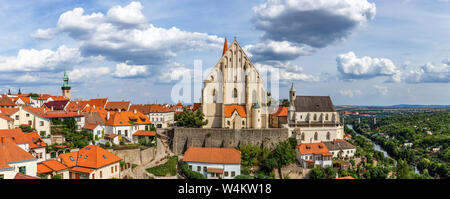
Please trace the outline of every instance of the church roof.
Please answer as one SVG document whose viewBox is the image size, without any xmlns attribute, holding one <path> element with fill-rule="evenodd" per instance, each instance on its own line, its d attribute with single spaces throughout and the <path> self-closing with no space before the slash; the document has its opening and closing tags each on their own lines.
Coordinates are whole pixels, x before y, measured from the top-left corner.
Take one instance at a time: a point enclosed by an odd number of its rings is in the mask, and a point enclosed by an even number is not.
<svg viewBox="0 0 450 199">
<path fill-rule="evenodd" d="M 223 52 L 222 57 L 228 49 L 227 39 L 225 37 L 224 47 L 223 48 Z"/>
<path fill-rule="evenodd" d="M 246 113 L 246 109 L 245 106 L 239 105 L 232 104 L 234 105 L 224 105 L 225 113 L 225 117 L 231 117 L 235 110 L 236 110 L 238 114 L 242 117 L 247 117 Z"/>
<path fill-rule="evenodd" d="M 336 110 L 329 96 L 296 96 L 295 103 L 294 102 L 296 112 L 336 112 Z"/>
</svg>

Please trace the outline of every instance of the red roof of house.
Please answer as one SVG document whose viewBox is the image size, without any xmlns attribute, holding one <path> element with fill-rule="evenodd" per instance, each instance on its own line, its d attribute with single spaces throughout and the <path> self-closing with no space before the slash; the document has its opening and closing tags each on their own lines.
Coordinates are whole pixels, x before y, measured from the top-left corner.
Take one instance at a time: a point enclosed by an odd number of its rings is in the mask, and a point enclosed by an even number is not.
<svg viewBox="0 0 450 199">
<path fill-rule="evenodd" d="M 7 114 L 0 113 L 0 119 L 3 119 L 7 121 L 10 121 L 15 120 L 11 118 L 6 115 Z"/>
<path fill-rule="evenodd" d="M 55 160 L 49 160 L 47 161 L 41 162 L 41 163 L 37 165 L 38 173 L 48 173 L 50 172 L 63 170 L 68 169 L 68 167 L 60 162 L 59 162 Z"/>
<path fill-rule="evenodd" d="M 16 106 L 16 105 L 11 98 L 7 97 L 6 95 L 2 95 L 0 98 L 0 106 Z"/>
<path fill-rule="evenodd" d="M 52 101 L 45 103 L 44 102 L 44 106 L 48 108 L 48 109 L 52 109 L 53 107 L 53 110 L 64 110 L 64 108 L 69 102 L 69 100 L 63 100 L 59 101 Z"/>
<path fill-rule="evenodd" d="M 208 168 L 207 171 L 209 173 L 223 173 L 224 171 L 224 169 L 212 168 Z"/>
<path fill-rule="evenodd" d="M 84 115 L 77 113 L 79 112 L 67 112 L 63 111 L 65 112 L 58 111 L 50 112 L 51 111 L 47 112 L 43 115 L 43 117 L 48 118 L 64 118 L 77 117 L 81 117 Z"/>
<path fill-rule="evenodd" d="M 184 161 L 189 162 L 199 162 L 210 163 L 231 164 L 240 164 L 241 162 L 241 153 L 239 150 L 232 148 L 207 148 L 195 147 L 191 147 L 185 152 L 184 157 Z"/>
<path fill-rule="evenodd" d="M 346 177 L 335 178 L 338 179 L 356 179 L 354 177 L 350 176 L 344 176 Z"/>
<path fill-rule="evenodd" d="M 75 112 L 77 111 L 81 111 L 85 108 L 88 103 L 88 101 L 71 101 L 66 107 L 66 111 L 71 111 Z"/>
<path fill-rule="evenodd" d="M 108 151 L 104 149 L 99 146 L 93 145 L 89 145 L 77 151 L 63 154 L 61 154 L 58 158 L 62 159 L 63 163 L 69 167 L 83 167 L 87 168 L 96 169 L 101 168 L 107 165 L 118 162 L 122 160 L 121 158 Z"/>
<path fill-rule="evenodd" d="M 28 143 L 31 149 L 45 147 L 46 145 L 45 143 L 39 135 L 39 134 L 35 132 L 25 133 L 19 128 L 15 128 L 17 129 L 4 129 L 0 130 L 0 136 L 3 137 L 10 138 L 17 144 L 21 144 Z"/>
<path fill-rule="evenodd" d="M 86 125 L 81 128 L 85 129 L 93 130 L 100 124 L 85 124 Z"/>
<path fill-rule="evenodd" d="M 71 170 L 69 171 L 74 171 L 83 173 L 87 173 L 89 174 L 93 172 L 94 171 L 96 170 L 94 169 L 82 167 L 74 167 L 69 169 Z"/>
<path fill-rule="evenodd" d="M 99 98 L 97 99 L 90 99 L 88 102 L 89 105 L 91 106 L 102 107 L 104 108 L 106 103 L 107 103 L 108 99 L 106 98 Z"/>
<path fill-rule="evenodd" d="M 329 151 L 324 143 L 302 143 L 304 144 L 297 145 L 297 147 L 302 155 L 309 154 L 320 154 L 324 156 L 332 156 L 332 155 Z"/>
<path fill-rule="evenodd" d="M 17 112 L 18 110 L 19 112 L 19 108 L 0 108 L 1 113 L 6 114 L 4 115 L 10 116 Z"/>
<path fill-rule="evenodd" d="M 240 117 L 247 117 L 246 110 L 245 106 L 241 105 L 224 105 L 225 111 L 225 117 L 231 117 L 235 110 L 236 112 L 237 110 L 237 114 L 238 113 Z"/>
<path fill-rule="evenodd" d="M 140 131 L 136 131 L 133 135 L 140 136 L 156 136 L 156 132 L 154 131 L 150 131 L 138 130 Z"/>
<path fill-rule="evenodd" d="M 35 157 L 20 147 L 13 141 L 11 137 L 8 137 L 0 136 L 0 169 L 6 168 L 10 168 L 9 162 L 10 163 L 15 162 L 32 159 L 35 159 Z"/>
<path fill-rule="evenodd" d="M 130 102 L 128 101 L 111 101 L 107 103 L 106 102 L 105 109 L 108 110 L 128 110 L 130 105 Z"/>
<path fill-rule="evenodd" d="M 26 175 L 19 172 L 17 173 L 16 174 L 14 178 L 15 179 L 39 179 L 39 178 L 31 176 Z"/>
<path fill-rule="evenodd" d="M 278 117 L 287 117 L 288 111 L 288 107 L 280 106 L 279 105 L 277 112 L 276 112 L 271 115 Z"/>
</svg>

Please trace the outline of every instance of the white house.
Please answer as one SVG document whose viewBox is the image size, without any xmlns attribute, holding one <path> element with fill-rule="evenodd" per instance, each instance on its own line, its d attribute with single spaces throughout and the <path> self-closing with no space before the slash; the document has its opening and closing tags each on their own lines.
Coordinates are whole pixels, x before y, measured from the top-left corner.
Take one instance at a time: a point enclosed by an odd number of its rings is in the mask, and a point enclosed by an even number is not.
<svg viewBox="0 0 450 199">
<path fill-rule="evenodd" d="M 18 146 L 35 157 L 37 160 L 37 162 L 41 162 L 46 160 L 46 145 L 45 143 L 39 135 L 35 132 L 24 133 L 20 128 L 18 128 L 14 129 L 0 130 L 0 136 L 3 137 L 7 138 L 11 138 L 14 142 Z"/>
<path fill-rule="evenodd" d="M 306 143 L 298 145 L 297 144 L 296 151 L 296 156 L 298 161 L 302 164 L 304 168 L 314 168 L 316 164 L 317 165 L 321 165 L 322 167 L 331 166 L 332 166 L 332 155 L 329 151 L 324 143 Z"/>
<path fill-rule="evenodd" d="M 354 155 L 356 151 L 356 147 L 344 140 L 335 140 L 331 142 L 324 142 L 325 145 L 329 151 L 330 152 L 332 153 L 333 157 L 334 158 L 338 157 L 343 158 L 352 158 Z"/>
<path fill-rule="evenodd" d="M 11 138 L 7 137 L 0 137 L 0 179 L 14 179 L 18 173 L 28 176 L 36 177 L 37 173 L 37 159 L 29 153 L 22 148 L 17 145 Z"/>
<path fill-rule="evenodd" d="M 239 150 L 232 148 L 211 148 L 191 147 L 185 152 L 184 156 L 183 161 L 187 163 L 189 168 L 193 171 L 199 172 L 209 179 L 232 179 L 236 176 L 240 175 L 241 153 Z"/>
</svg>

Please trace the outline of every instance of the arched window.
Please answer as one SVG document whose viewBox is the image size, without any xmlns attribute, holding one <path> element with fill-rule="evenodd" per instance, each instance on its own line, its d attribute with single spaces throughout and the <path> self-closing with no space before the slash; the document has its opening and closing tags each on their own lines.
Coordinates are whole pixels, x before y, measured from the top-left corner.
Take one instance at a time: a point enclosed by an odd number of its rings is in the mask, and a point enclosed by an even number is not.
<svg viewBox="0 0 450 199">
<path fill-rule="evenodd" d="M 227 125 L 230 126 L 230 121 L 227 121 Z"/>
<path fill-rule="evenodd" d="M 212 95 L 213 97 L 213 102 L 216 103 L 217 99 L 216 93 L 216 89 L 213 89 Z"/>
<path fill-rule="evenodd" d="M 326 139 L 329 140 L 330 140 L 330 132 L 327 132 Z"/>
<path fill-rule="evenodd" d="M 234 88 L 233 93 L 233 97 L 236 98 L 238 97 L 238 93 L 236 88 Z"/>
<path fill-rule="evenodd" d="M 211 76 L 211 81 L 214 81 L 214 76 Z"/>
<path fill-rule="evenodd" d="M 314 135 L 314 140 L 316 140 L 317 142 L 318 138 L 318 133 L 316 131 Z"/>
<path fill-rule="evenodd" d="M 329 117 L 327 113 L 326 116 L 326 120 L 329 120 Z"/>
<path fill-rule="evenodd" d="M 317 115 L 315 113 L 314 115 L 314 121 L 318 120 L 317 119 Z"/>
<path fill-rule="evenodd" d="M 301 135 L 301 140 L 304 141 L 305 139 L 305 134 L 303 132 Z"/>
</svg>

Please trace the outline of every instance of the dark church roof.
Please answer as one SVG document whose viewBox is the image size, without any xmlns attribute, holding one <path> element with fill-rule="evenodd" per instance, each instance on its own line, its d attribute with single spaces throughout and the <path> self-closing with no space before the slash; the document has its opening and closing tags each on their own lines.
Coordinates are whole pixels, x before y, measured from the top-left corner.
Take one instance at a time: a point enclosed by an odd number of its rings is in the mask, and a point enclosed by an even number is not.
<svg viewBox="0 0 450 199">
<path fill-rule="evenodd" d="M 295 111 L 298 112 L 336 112 L 335 108 L 329 96 L 296 96 L 295 103 Z"/>
</svg>

